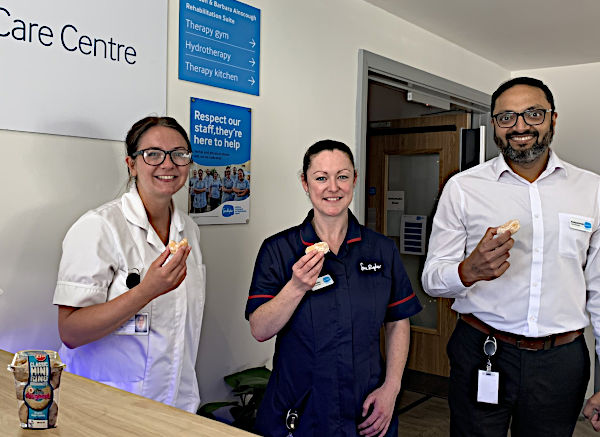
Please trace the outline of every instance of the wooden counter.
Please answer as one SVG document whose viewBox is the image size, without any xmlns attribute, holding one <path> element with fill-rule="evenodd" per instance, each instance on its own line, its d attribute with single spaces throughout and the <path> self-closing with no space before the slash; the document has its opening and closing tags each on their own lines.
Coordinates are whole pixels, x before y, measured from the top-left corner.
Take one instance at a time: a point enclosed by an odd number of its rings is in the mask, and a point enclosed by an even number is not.
<svg viewBox="0 0 600 437">
<path fill-rule="evenodd" d="M 136 395 L 63 371 L 59 393 L 59 410 L 57 427 L 46 430 L 35 430 L 21 429 L 18 417 L 18 406 L 15 392 L 13 374 L 6 369 L 12 360 L 13 354 L 0 350 L 0 435 L 8 437 L 13 436 L 124 436 L 129 435 L 152 436 L 186 436 L 217 437 L 232 436 L 247 437 L 255 435 L 230 426 Z"/>
</svg>

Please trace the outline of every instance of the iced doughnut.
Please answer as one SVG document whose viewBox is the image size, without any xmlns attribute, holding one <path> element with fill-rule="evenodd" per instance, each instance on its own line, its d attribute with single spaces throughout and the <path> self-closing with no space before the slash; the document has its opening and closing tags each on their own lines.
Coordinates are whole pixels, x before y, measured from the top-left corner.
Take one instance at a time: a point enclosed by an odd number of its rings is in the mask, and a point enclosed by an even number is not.
<svg viewBox="0 0 600 437">
<path fill-rule="evenodd" d="M 510 231 L 511 235 L 516 233 L 520 228 L 520 223 L 518 219 L 513 219 L 498 227 L 497 230 L 497 235 L 498 235 L 507 231 Z"/>
<path fill-rule="evenodd" d="M 170 241 L 168 245 L 169 251 L 170 249 L 171 254 L 175 254 L 180 248 L 183 248 L 188 246 L 188 242 L 187 238 L 184 238 L 178 243 L 173 240 Z"/>
<path fill-rule="evenodd" d="M 329 247 L 327 243 L 325 242 L 318 242 L 306 248 L 305 251 L 306 254 L 314 250 L 316 250 L 325 254 L 325 253 L 329 252 Z"/>
</svg>

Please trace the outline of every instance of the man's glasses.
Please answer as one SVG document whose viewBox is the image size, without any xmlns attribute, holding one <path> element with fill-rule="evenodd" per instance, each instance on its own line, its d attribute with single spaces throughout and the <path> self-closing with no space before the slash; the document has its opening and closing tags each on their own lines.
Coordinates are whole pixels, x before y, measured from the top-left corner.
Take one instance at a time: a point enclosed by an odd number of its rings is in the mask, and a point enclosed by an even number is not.
<svg viewBox="0 0 600 437">
<path fill-rule="evenodd" d="M 524 121 L 528 125 L 533 126 L 542 124 L 545 120 L 546 113 L 554 111 L 551 109 L 531 109 L 520 113 L 509 111 L 500 113 L 492 116 L 496 121 L 497 125 L 501 128 L 509 128 L 515 126 L 518 120 L 519 116 L 522 116 Z"/>
<path fill-rule="evenodd" d="M 153 148 L 146 149 L 137 151 L 131 155 L 134 158 L 141 155 L 145 163 L 152 166 L 157 166 L 162 164 L 166 158 L 168 154 L 173 162 L 176 166 L 184 166 L 189 165 L 192 161 L 192 153 L 185 150 L 177 149 L 169 151 L 165 151 L 161 149 Z"/>
</svg>

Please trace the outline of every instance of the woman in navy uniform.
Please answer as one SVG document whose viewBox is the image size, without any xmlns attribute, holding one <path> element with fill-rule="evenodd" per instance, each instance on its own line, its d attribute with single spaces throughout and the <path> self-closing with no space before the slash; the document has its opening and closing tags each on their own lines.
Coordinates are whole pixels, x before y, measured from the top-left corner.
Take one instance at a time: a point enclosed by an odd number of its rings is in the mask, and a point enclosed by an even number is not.
<svg viewBox="0 0 600 437">
<path fill-rule="evenodd" d="M 312 145 L 304 155 L 302 185 L 314 206 L 302 224 L 279 233 L 265 240 L 258 253 L 246 309 L 253 336 L 260 342 L 277 335 L 272 375 L 258 413 L 256 431 L 265 436 L 287 436 L 290 431 L 296 436 L 397 436 L 397 417 L 392 417 L 408 352 L 410 328 L 408 318 L 422 309 L 412 289 L 393 241 L 360 225 L 349 209 L 357 176 L 351 151 L 345 144 L 330 139 Z M 305 254 L 305 249 L 319 241 L 328 242 L 331 252 L 324 254 L 316 250 Z M 383 324 L 386 332 L 387 356 L 384 364 L 379 347 L 380 328 Z"/>
</svg>

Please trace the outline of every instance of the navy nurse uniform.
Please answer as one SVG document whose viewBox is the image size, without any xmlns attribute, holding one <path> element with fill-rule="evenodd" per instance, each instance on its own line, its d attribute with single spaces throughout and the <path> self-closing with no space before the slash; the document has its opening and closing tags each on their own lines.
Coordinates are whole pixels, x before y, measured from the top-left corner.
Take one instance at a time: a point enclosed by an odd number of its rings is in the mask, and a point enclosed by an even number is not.
<svg viewBox="0 0 600 437">
<path fill-rule="evenodd" d="M 385 381 L 385 367 L 380 352 L 380 329 L 383 323 L 404 319 L 419 312 L 422 308 L 412 289 L 394 242 L 384 236 L 361 226 L 349 210 L 347 235 L 336 256 L 331 251 L 325 255 L 324 267 L 319 276 L 326 286 L 316 291 L 308 291 L 287 323 L 277 335 L 272 375 L 257 416 L 256 429 L 261 435 L 272 437 L 289 435 L 284 421 L 289 409 L 296 409 L 299 413 L 299 423 L 293 435 L 297 437 L 312 436 L 347 436 L 358 435 L 357 425 L 362 421 L 362 405 L 367 396 Z M 258 253 L 246 308 L 246 318 L 262 304 L 273 298 L 291 278 L 293 264 L 305 254 L 306 247 L 320 241 L 311 223 L 313 216 L 312 209 L 302 224 L 279 233 L 265 240 Z M 397 417 L 393 417 L 386 436 L 398 436 Z"/>
</svg>

